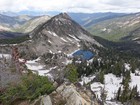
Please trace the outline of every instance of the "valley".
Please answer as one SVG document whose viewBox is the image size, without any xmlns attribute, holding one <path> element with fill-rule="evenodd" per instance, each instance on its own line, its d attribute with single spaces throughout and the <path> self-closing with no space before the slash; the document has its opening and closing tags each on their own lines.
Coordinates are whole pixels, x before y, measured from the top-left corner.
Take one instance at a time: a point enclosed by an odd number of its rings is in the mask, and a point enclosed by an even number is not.
<svg viewBox="0 0 140 105">
<path fill-rule="evenodd" d="M 136 42 L 138 41 L 134 39 L 139 39 L 139 31 L 138 33 L 139 27 L 139 15 L 140 17 L 139 13 L 134 13 L 136 14 L 130 14 L 125 16 L 119 17 L 113 19 L 109 19 L 104 21 L 100 23 L 100 22 L 92 26 L 87 27 L 88 30 L 92 33 L 96 35 L 112 41 L 127 41 L 125 40 L 136 41 Z"/>
</svg>

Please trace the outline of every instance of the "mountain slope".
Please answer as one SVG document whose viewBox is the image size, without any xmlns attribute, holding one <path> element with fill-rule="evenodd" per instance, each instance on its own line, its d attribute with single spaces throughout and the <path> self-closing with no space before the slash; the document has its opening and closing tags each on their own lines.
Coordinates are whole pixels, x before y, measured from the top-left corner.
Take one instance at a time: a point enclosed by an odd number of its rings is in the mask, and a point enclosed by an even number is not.
<svg viewBox="0 0 140 105">
<path fill-rule="evenodd" d="M 42 54 L 47 52 L 51 52 L 55 53 L 61 51 L 66 53 L 70 53 L 78 49 L 83 46 L 82 43 L 86 44 L 87 45 L 95 44 L 99 46 L 101 46 L 92 36 L 91 38 L 91 34 L 85 30 L 78 24 L 71 19 L 66 13 L 62 13 L 52 18 L 48 21 L 45 23 L 37 27 L 30 35 L 31 38 L 33 42 L 32 43 L 34 47 L 34 49 L 38 54 Z"/>
<path fill-rule="evenodd" d="M 106 20 L 115 18 L 120 17 L 127 15 L 128 14 L 122 13 L 115 13 L 107 12 L 105 13 L 95 13 L 89 14 L 91 13 L 87 14 L 89 13 L 68 13 L 72 18 L 74 20 L 80 24 L 81 25 L 85 27 L 90 27 L 88 26 L 94 25 L 98 23 Z"/>
<path fill-rule="evenodd" d="M 25 33 L 30 32 L 39 25 L 45 22 L 51 18 L 52 17 L 46 16 L 40 16 L 36 17 L 25 15 L 21 15 L 13 17 L 8 16 L 4 15 L 0 15 L 0 39 L 10 38 L 19 37 L 17 36 L 22 36 L 22 33 Z"/>
<path fill-rule="evenodd" d="M 27 21 L 22 25 L 15 29 L 15 31 L 21 32 L 25 33 L 30 32 L 34 29 L 39 25 L 40 25 L 50 19 L 52 17 L 45 15 L 47 16 L 43 16 L 33 17 L 35 18 L 28 20 L 30 21 Z"/>
<path fill-rule="evenodd" d="M 107 20 L 102 22 L 99 22 L 98 24 L 91 26 L 87 28 L 91 33 L 95 33 L 93 34 L 104 38 L 105 38 L 105 39 L 117 41 L 122 40 L 132 40 L 130 41 L 137 39 L 139 39 L 140 35 L 139 36 L 140 20 L 140 13 L 135 13 L 137 14 L 132 14 L 125 16 L 112 19 Z"/>
<path fill-rule="evenodd" d="M 22 24 L 31 19 L 32 18 L 34 17 L 25 15 L 20 16 L 12 17 L 0 14 L 0 25 L 8 28 L 12 28 L 10 29 L 17 27 Z"/>
</svg>

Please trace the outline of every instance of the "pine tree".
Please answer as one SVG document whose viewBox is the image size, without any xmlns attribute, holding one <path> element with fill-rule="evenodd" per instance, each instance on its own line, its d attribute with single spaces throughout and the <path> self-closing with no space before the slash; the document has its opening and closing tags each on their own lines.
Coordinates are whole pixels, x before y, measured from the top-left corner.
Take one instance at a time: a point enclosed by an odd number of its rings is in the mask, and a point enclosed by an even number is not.
<svg viewBox="0 0 140 105">
<path fill-rule="evenodd" d="M 119 87 L 117 94 L 117 99 L 119 102 L 120 98 L 121 92 L 121 87 Z"/>
<path fill-rule="evenodd" d="M 78 80 L 78 76 L 77 67 L 75 65 L 71 64 L 69 64 L 66 68 L 67 70 L 67 74 L 66 72 L 67 78 L 68 78 L 70 82 L 74 83 Z"/>
<path fill-rule="evenodd" d="M 105 89 L 104 87 L 101 91 L 101 98 L 103 102 L 104 103 L 106 99 L 106 96 Z"/>
<path fill-rule="evenodd" d="M 103 85 L 104 83 L 104 72 L 103 71 L 99 73 L 99 83 L 100 81 Z"/>
<path fill-rule="evenodd" d="M 123 89 L 122 93 L 120 97 L 120 101 L 123 103 L 127 101 L 129 99 L 130 95 L 129 85 L 130 79 L 130 72 L 127 72 L 124 78 L 123 79 L 122 84 L 123 82 Z M 127 74 L 128 74 L 128 75 L 127 76 Z"/>
<path fill-rule="evenodd" d="M 136 68 L 137 70 L 136 60 L 134 59 L 132 59 L 130 65 L 131 65 L 131 69 L 132 73 L 135 73 Z"/>
<path fill-rule="evenodd" d="M 139 92 L 138 91 L 137 84 L 134 88 L 135 99 L 136 98 L 140 97 L 139 96 Z"/>
<path fill-rule="evenodd" d="M 133 87 L 133 89 L 131 91 L 129 99 L 130 100 L 134 101 L 135 99 L 139 97 L 139 93 L 137 89 L 137 86 Z"/>
</svg>

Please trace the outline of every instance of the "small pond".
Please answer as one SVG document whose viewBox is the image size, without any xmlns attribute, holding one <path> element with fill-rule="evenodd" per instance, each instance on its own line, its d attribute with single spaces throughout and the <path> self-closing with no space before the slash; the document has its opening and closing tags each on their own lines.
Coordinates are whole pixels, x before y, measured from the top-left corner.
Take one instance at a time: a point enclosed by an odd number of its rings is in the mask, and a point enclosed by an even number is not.
<svg viewBox="0 0 140 105">
<path fill-rule="evenodd" d="M 73 53 L 74 58 L 75 57 L 80 57 L 85 60 L 89 60 L 93 58 L 95 54 L 92 52 L 88 50 L 79 50 Z"/>
</svg>

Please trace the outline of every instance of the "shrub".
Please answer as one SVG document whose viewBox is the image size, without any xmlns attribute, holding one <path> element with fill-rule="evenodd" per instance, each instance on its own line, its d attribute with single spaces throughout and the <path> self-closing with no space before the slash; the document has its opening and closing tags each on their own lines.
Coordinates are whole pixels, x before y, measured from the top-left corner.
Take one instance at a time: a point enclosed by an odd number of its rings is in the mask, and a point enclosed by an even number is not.
<svg viewBox="0 0 140 105">
<path fill-rule="evenodd" d="M 11 104 L 14 100 L 18 99 L 27 100 L 33 100 L 39 97 L 40 95 L 49 94 L 54 90 L 53 84 L 49 81 L 47 77 L 44 77 L 33 74 L 29 74 L 31 75 L 26 76 L 22 79 L 22 83 L 21 83 L 17 86 L 11 86 L 8 88 L 7 89 L 4 93 L 2 93 L 0 97 L 0 101 L 5 105 L 7 105 Z"/>
<path fill-rule="evenodd" d="M 75 83 L 78 79 L 77 67 L 75 65 L 71 64 L 70 64 L 66 67 L 67 73 L 66 74 L 68 79 L 69 79 L 70 82 Z"/>
</svg>

